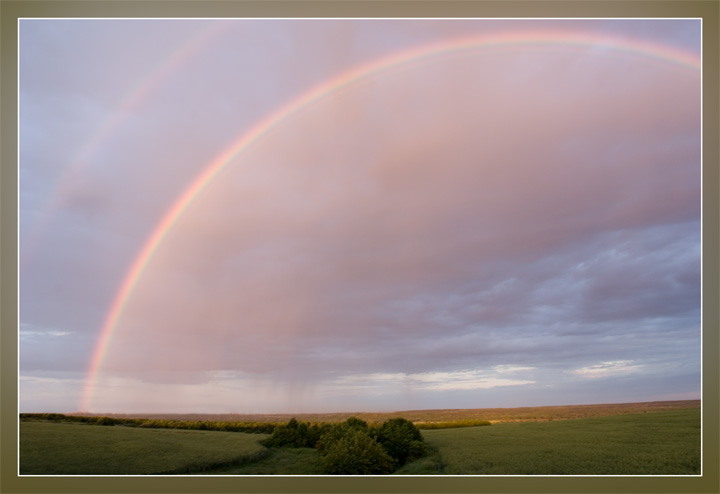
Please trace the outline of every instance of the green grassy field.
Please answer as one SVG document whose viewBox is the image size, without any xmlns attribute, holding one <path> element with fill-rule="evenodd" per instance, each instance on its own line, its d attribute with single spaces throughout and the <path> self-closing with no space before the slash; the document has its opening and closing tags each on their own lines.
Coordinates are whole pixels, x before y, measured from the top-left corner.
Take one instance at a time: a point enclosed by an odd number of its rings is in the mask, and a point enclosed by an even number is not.
<svg viewBox="0 0 720 494">
<path fill-rule="evenodd" d="M 700 407 L 580 419 L 497 423 L 490 426 L 421 431 L 431 454 L 405 466 L 394 473 L 404 475 L 694 475 L 700 474 Z M 230 432 L 89 425 L 75 423 L 23 420 L 20 424 L 20 456 L 21 474 L 135 474 L 188 473 L 220 475 L 318 475 L 323 473 L 322 459 L 315 450 L 308 448 L 266 448 L 258 443 L 269 435 Z"/>
<path fill-rule="evenodd" d="M 128 427 L 109 427 L 71 423 L 20 421 L 20 473 L 32 475 L 136 474 L 191 473 L 241 463 L 267 455 L 269 451 L 258 443 L 269 435 L 227 432 L 132 428 Z"/>
<path fill-rule="evenodd" d="M 427 457 L 405 466 L 398 474 L 525 475 L 691 475 L 700 473 L 700 408 L 630 415 L 557 421 L 495 424 L 489 427 L 480 427 L 423 431 L 423 436 L 433 452 Z"/>
<path fill-rule="evenodd" d="M 325 475 L 322 458 L 314 448 L 272 448 L 267 456 L 255 461 L 231 467 L 212 470 L 207 474 L 220 475 Z"/>
</svg>

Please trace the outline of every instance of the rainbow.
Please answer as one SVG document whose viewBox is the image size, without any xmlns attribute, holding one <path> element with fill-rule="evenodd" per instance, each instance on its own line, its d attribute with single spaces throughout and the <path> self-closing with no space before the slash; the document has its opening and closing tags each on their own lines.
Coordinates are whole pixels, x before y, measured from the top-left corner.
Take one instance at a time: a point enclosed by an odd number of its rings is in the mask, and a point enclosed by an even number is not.
<svg viewBox="0 0 720 494">
<path fill-rule="evenodd" d="M 410 63 L 422 62 L 439 56 L 462 53 L 469 50 L 502 47 L 539 46 L 562 46 L 591 47 L 612 53 L 630 53 L 695 71 L 701 69 L 701 58 L 693 54 L 674 48 L 636 39 L 630 39 L 578 32 L 536 31 L 530 32 L 520 32 L 463 37 L 417 47 L 371 61 L 350 69 L 323 82 L 273 112 L 257 123 L 233 142 L 221 153 L 203 167 L 202 171 L 177 199 L 167 211 L 137 254 L 116 295 L 105 319 L 91 359 L 79 410 L 86 411 L 90 409 L 93 390 L 112 336 L 124 309 L 145 268 L 168 232 L 201 191 L 236 157 L 272 129 L 292 116 L 328 95 L 349 87 L 368 78 Z"/>
</svg>

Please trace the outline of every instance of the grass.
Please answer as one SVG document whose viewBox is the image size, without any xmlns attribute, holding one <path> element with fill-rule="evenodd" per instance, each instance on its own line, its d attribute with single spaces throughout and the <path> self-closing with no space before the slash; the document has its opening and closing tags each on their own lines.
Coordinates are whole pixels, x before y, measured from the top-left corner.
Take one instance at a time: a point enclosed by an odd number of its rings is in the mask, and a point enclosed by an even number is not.
<svg viewBox="0 0 720 494">
<path fill-rule="evenodd" d="M 619 407 L 610 415 L 570 420 L 567 416 L 579 413 L 599 413 L 599 409 L 554 411 L 562 420 L 527 416 L 528 410 L 518 410 L 513 421 L 496 423 L 491 426 L 422 430 L 430 454 L 403 467 L 395 473 L 401 475 L 694 475 L 700 474 L 700 408 L 665 408 Z M 269 436 L 265 434 L 89 425 L 78 423 L 21 420 L 20 425 L 20 456 L 21 474 L 140 474 L 195 473 L 210 475 L 323 475 L 322 459 L 315 450 L 308 448 L 266 448 L 258 443 Z M 446 410 L 449 419 L 458 420 L 459 415 Z M 540 415 L 548 417 L 550 413 L 544 409 Z"/>
<path fill-rule="evenodd" d="M 404 467 L 398 474 L 518 475 L 696 475 L 700 473 L 700 409 L 688 409 L 630 415 L 574 420 L 496 424 L 490 427 L 434 430 L 423 431 L 426 442 L 436 453 Z"/>
<path fill-rule="evenodd" d="M 444 461 L 437 446 L 433 444 L 429 444 L 426 439 L 426 445 L 429 453 L 424 457 L 409 463 L 394 472 L 393 475 L 443 475 L 445 467 Z"/>
<path fill-rule="evenodd" d="M 213 470 L 207 473 L 215 475 L 325 475 L 322 458 L 314 448 L 271 448 L 268 455 L 256 461 L 232 467 Z"/>
<path fill-rule="evenodd" d="M 427 430 L 421 431 L 430 450 L 428 455 L 399 469 L 394 475 L 682 475 L 698 475 L 700 468 L 700 408 L 582 419 L 536 422 L 511 422 L 495 424 L 490 427 Z M 291 449 L 275 449 L 266 457 L 258 461 L 231 468 L 213 471 L 212 474 L 238 475 L 301 475 L 322 474 L 322 462 L 316 452 L 309 448 Z"/>
<path fill-rule="evenodd" d="M 197 472 L 254 460 L 268 454 L 269 450 L 258 443 L 269 435 L 228 432 L 158 429 L 146 429 L 114 426 L 110 427 L 72 423 L 61 423 L 20 421 L 20 473 L 26 475 L 160 474 L 165 473 L 186 473 Z"/>
</svg>

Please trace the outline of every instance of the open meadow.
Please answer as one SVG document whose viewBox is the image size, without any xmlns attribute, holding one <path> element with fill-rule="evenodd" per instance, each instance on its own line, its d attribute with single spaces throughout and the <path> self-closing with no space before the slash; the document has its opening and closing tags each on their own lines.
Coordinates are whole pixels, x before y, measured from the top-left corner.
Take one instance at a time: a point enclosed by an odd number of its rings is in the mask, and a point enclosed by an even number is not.
<svg viewBox="0 0 720 494">
<path fill-rule="evenodd" d="M 398 474 L 501 475 L 696 475 L 700 473 L 700 408 L 629 415 L 572 420 L 494 424 L 490 427 L 479 427 L 422 431 L 424 438 L 434 454 L 407 465 Z"/>
<path fill-rule="evenodd" d="M 547 410 L 528 416 L 528 410 L 517 409 L 523 418 L 474 427 L 458 427 L 471 420 L 447 411 L 447 422 L 432 422 L 438 427 L 421 430 L 428 454 L 401 465 L 392 473 L 400 475 L 698 475 L 700 471 L 700 408 L 666 408 L 569 419 L 556 407 L 554 419 L 540 418 Z M 269 438 L 270 434 L 115 425 L 111 427 L 59 420 L 55 421 L 30 419 L 26 417 L 20 421 L 20 454 L 21 474 L 37 475 L 136 474 L 273 475 L 326 475 L 321 454 L 314 447 L 286 447 L 261 443 Z M 567 410 L 565 415 L 576 412 Z"/>
<path fill-rule="evenodd" d="M 20 475 L 98 475 L 179 474 L 191 472 L 197 472 L 259 458 L 269 451 L 258 443 L 268 435 L 209 431 L 120 427 L 109 427 L 71 423 L 20 421 Z"/>
</svg>

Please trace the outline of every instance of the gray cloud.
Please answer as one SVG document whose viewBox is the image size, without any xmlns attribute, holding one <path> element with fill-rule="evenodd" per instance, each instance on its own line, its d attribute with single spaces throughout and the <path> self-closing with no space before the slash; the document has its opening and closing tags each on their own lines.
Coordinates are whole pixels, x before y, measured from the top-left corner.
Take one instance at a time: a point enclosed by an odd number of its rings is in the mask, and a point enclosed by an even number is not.
<svg viewBox="0 0 720 494">
<path fill-rule="evenodd" d="M 441 58 L 387 72 L 325 98 L 287 118 L 233 160 L 195 200 L 165 237 L 132 292 L 107 349 L 96 403 L 111 407 L 114 397 L 131 396 L 134 404 L 163 387 L 208 395 L 228 385 L 248 390 L 254 380 L 286 390 L 267 398 L 269 407 L 289 406 L 288 382 L 312 393 L 367 375 L 404 376 L 446 376 L 436 387 L 406 386 L 406 403 L 431 405 L 441 400 L 520 403 L 513 393 L 565 403 L 625 399 L 636 386 L 673 375 L 687 385 L 699 359 L 699 74 L 635 56 L 614 57 L 583 50 L 496 49 Z M 212 48 L 181 66 L 142 103 L 135 105 L 71 181 L 48 165 L 54 149 L 71 164 L 84 134 L 160 59 L 199 30 L 175 25 L 168 40 L 135 59 L 115 42 L 129 34 L 122 29 L 77 29 L 62 42 L 63 63 L 43 69 L 63 75 L 51 87 L 40 80 L 42 53 L 68 26 L 26 32 L 22 85 L 27 111 L 22 116 L 21 218 L 34 233 L 21 237 L 26 258 L 21 273 L 21 321 L 73 333 L 53 357 L 50 339 L 22 341 L 21 368 L 27 377 L 55 370 L 83 370 L 123 277 L 146 238 L 181 191 L 225 146 L 270 111 L 316 84 L 364 60 L 444 36 L 449 24 L 424 21 L 398 29 L 394 22 L 332 24 L 284 22 L 224 31 Z M 83 55 L 90 61 L 110 52 L 116 64 L 78 65 L 88 76 L 66 70 L 79 62 L 66 49 L 91 38 L 98 42 Z M 592 390 L 578 394 L 576 381 L 605 369 L 610 380 L 630 369 L 623 393 L 611 394 L 604 378 L 593 379 Z M 70 114 L 79 121 L 63 135 L 49 140 L 47 152 L 34 146 Z M 42 197 L 63 182 L 62 200 L 43 213 Z M 639 30 L 670 41 L 667 21 Z M 495 24 L 462 22 L 450 29 L 460 33 Z M 674 32 L 684 47 L 694 39 L 684 23 Z M 603 29 L 631 33 L 632 24 L 603 22 Z M 515 377 L 500 376 L 496 366 L 526 367 Z M 327 408 L 358 403 L 323 394 Z M 264 56 L 253 54 L 246 42 L 266 40 Z M 363 395 L 366 403 L 389 404 L 384 397 Z M 137 28 L 138 43 L 151 35 L 145 25 Z M 527 383 L 493 387 L 504 379 Z"/>
</svg>

